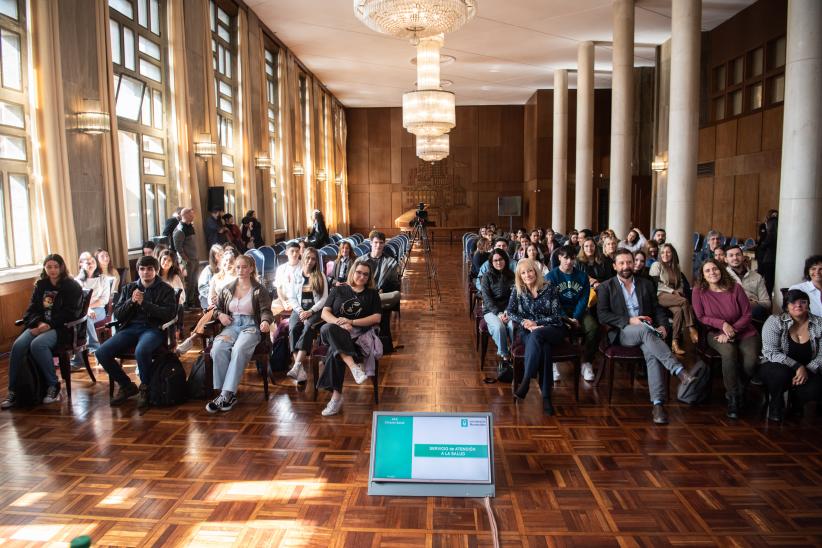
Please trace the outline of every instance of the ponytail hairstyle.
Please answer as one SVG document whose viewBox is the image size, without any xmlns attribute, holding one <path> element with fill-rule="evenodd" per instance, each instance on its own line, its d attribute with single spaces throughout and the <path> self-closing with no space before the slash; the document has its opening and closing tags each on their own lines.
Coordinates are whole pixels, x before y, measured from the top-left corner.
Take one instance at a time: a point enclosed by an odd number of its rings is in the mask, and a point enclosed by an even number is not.
<svg viewBox="0 0 822 548">
<path fill-rule="evenodd" d="M 316 259 L 314 267 L 308 274 L 309 280 L 309 286 L 314 293 L 319 294 L 323 293 L 326 281 L 321 268 L 321 258 L 318 251 L 314 248 L 308 246 L 303 253 L 302 261 L 304 270 L 306 268 L 308 258 L 313 255 Z"/>
</svg>

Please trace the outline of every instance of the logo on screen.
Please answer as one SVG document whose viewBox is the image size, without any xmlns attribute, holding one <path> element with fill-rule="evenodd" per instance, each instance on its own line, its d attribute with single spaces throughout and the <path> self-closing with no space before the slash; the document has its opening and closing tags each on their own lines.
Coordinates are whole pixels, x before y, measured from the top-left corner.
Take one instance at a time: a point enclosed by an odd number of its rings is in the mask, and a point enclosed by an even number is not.
<svg viewBox="0 0 822 548">
<path fill-rule="evenodd" d="M 461 427 L 466 428 L 468 427 L 468 419 L 461 419 Z"/>
</svg>

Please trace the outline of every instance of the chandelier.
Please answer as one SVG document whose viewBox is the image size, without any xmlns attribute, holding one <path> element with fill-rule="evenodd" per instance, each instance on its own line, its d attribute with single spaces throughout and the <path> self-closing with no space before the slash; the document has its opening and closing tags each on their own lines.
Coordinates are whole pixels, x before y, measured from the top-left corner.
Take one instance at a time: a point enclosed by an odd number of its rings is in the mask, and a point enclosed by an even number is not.
<svg viewBox="0 0 822 548">
<path fill-rule="evenodd" d="M 402 38 L 419 39 L 454 31 L 470 20 L 476 14 L 476 0 L 353 0 L 354 15 L 374 31 Z"/>
<path fill-rule="evenodd" d="M 417 89 L 440 89 L 440 49 L 443 45 L 444 41 L 444 37 L 440 34 L 429 38 L 421 39 L 417 46 L 417 55 L 416 59 L 417 69 Z"/>
<path fill-rule="evenodd" d="M 442 90 L 417 90 L 403 93 L 402 109 L 403 113 L 403 127 L 419 137 L 432 137 L 442 135 L 455 127 L 455 97 L 454 93 Z"/>
<path fill-rule="evenodd" d="M 433 162 L 441 160 L 445 158 L 449 155 L 449 135 L 447 133 L 433 137 L 417 137 L 416 142 L 416 155 L 420 158 L 425 161 Z"/>
</svg>

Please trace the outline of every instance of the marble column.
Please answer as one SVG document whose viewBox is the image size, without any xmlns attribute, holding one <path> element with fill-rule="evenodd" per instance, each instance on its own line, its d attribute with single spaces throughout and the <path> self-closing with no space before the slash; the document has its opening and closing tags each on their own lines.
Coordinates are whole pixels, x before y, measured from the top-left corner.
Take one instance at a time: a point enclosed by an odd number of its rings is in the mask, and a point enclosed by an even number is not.
<svg viewBox="0 0 822 548">
<path fill-rule="evenodd" d="M 818 96 L 822 85 L 822 34 L 819 29 L 822 18 L 822 3 L 818 0 L 789 0 L 788 4 L 782 153 L 774 303 L 776 308 L 782 303 L 779 288 L 788 287 L 800 281 L 803 273 L 804 261 L 808 256 L 822 252 L 822 102 Z"/>
<path fill-rule="evenodd" d="M 633 97 L 634 11 L 634 0 L 613 0 L 613 62 L 612 85 L 610 163 L 608 226 L 615 231 L 618 237 L 623 238 L 630 228 L 631 204 L 632 166 L 634 138 L 633 116 L 634 110 Z"/>
<path fill-rule="evenodd" d="M 579 43 L 578 50 L 576 131 L 575 204 L 574 229 L 592 228 L 593 164 L 594 66 L 594 44 L 590 41 Z"/>
<path fill-rule="evenodd" d="M 699 80 L 700 46 L 701 0 L 678 0 L 672 4 L 672 21 L 668 164 L 666 215 L 667 240 L 677 249 L 682 271 L 690 273 L 693 259 L 691 251 L 693 244 L 694 210 L 698 153 Z"/>
<path fill-rule="evenodd" d="M 551 226 L 554 230 L 566 234 L 567 170 L 568 109 L 568 79 L 567 70 L 559 69 L 554 71 L 553 110 L 552 201 L 552 209 Z"/>
</svg>

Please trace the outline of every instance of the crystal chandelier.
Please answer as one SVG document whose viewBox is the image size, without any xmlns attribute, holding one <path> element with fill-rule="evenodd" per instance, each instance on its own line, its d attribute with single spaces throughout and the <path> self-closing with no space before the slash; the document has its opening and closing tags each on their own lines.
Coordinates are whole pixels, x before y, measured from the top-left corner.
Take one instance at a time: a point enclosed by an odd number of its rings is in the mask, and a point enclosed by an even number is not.
<svg viewBox="0 0 822 548">
<path fill-rule="evenodd" d="M 416 155 L 420 158 L 425 161 L 433 162 L 441 160 L 447 157 L 450 151 L 449 146 L 449 135 L 446 133 L 441 135 L 433 137 L 417 137 L 416 142 Z"/>
<path fill-rule="evenodd" d="M 443 35 L 436 35 L 436 36 L 419 40 L 417 47 L 417 55 L 416 59 L 417 69 L 417 89 L 440 89 L 440 49 L 443 45 L 444 41 Z"/>
<path fill-rule="evenodd" d="M 417 90 L 403 93 L 403 127 L 419 137 L 430 137 L 442 135 L 455 127 L 455 97 L 454 93 L 442 90 Z"/>
<path fill-rule="evenodd" d="M 476 0 L 353 0 L 354 15 L 371 29 L 378 32 L 408 39 L 420 39 L 457 30 L 476 14 Z"/>
</svg>

